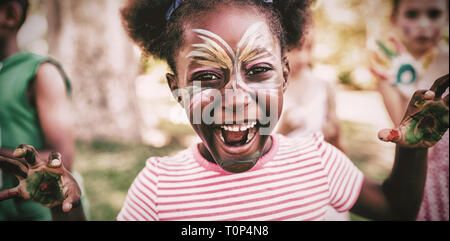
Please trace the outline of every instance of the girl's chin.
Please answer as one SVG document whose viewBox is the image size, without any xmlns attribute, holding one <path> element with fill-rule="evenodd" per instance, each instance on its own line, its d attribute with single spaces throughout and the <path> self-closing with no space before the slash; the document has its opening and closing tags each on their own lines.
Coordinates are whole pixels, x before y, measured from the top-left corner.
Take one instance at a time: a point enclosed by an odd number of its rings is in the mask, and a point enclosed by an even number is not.
<svg viewBox="0 0 450 241">
<path fill-rule="evenodd" d="M 235 173 L 244 172 L 249 170 L 255 165 L 262 155 L 264 148 L 269 136 L 260 136 L 260 125 L 255 120 L 238 125 L 227 125 L 211 127 L 209 129 L 213 131 L 212 138 L 208 143 L 208 147 L 216 163 L 223 169 L 228 172 Z"/>
</svg>

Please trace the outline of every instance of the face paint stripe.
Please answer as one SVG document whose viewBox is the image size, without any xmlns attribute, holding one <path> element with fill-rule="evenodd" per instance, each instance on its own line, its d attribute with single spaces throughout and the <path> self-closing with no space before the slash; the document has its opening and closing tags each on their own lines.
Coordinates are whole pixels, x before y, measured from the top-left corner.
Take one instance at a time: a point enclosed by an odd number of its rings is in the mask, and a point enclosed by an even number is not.
<svg viewBox="0 0 450 241">
<path fill-rule="evenodd" d="M 199 29 L 194 29 L 193 31 L 201 35 L 204 35 L 211 38 L 215 39 L 224 46 L 229 53 L 234 57 L 234 52 L 230 46 L 219 36 L 207 30 Z"/>
<path fill-rule="evenodd" d="M 190 52 L 187 56 L 188 58 L 191 57 L 198 58 L 206 58 L 212 61 L 216 61 L 221 63 L 226 67 L 230 67 L 232 62 L 228 55 L 226 53 L 218 44 L 213 41 L 209 40 L 204 40 L 208 43 L 202 44 L 194 44 L 193 47 L 197 48 L 197 49 Z M 205 57 L 209 55 L 209 58 Z"/>
<path fill-rule="evenodd" d="M 209 66 L 215 68 L 228 69 L 234 81 L 231 83 L 233 90 L 237 90 L 238 86 L 247 91 L 257 88 L 277 88 L 283 84 L 279 83 L 269 83 L 276 81 L 276 77 L 274 76 L 264 81 L 264 83 L 251 83 L 252 88 L 242 88 L 249 83 L 244 83 L 240 72 L 243 64 L 260 58 L 277 58 L 271 53 L 272 49 L 270 39 L 265 36 L 262 27 L 264 27 L 264 22 L 258 22 L 248 28 L 237 45 L 237 51 L 235 53 L 227 42 L 219 36 L 207 30 L 201 29 L 194 29 L 193 32 L 197 33 L 199 38 L 205 42 L 201 44 L 193 44 L 192 46 L 197 49 L 190 52 L 186 57 L 193 57 L 193 60 L 196 64 Z M 271 62 L 274 60 L 266 60 Z M 222 46 L 226 49 L 225 51 Z"/>
<path fill-rule="evenodd" d="M 223 48 L 218 44 L 214 41 L 209 38 L 203 36 L 199 36 L 199 38 L 200 38 L 205 41 L 205 42 L 213 47 L 216 51 L 211 51 L 211 52 L 220 54 L 221 59 L 223 59 L 227 61 L 223 61 L 228 63 L 228 66 L 231 66 L 231 60 L 230 58 Z M 209 47 L 208 44 L 207 47 Z"/>
</svg>

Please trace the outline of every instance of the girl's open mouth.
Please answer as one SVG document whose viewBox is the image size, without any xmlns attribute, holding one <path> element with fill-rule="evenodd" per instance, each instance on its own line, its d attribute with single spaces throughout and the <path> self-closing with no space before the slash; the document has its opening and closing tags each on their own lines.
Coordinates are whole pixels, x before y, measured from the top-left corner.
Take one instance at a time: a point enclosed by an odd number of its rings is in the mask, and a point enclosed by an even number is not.
<svg viewBox="0 0 450 241">
<path fill-rule="evenodd" d="M 238 147 L 243 146 L 250 143 L 255 137 L 259 129 L 259 125 L 258 125 L 257 121 L 248 121 L 241 124 L 235 124 L 216 126 L 215 129 L 215 133 L 218 138 L 224 144 L 229 147 Z"/>
</svg>

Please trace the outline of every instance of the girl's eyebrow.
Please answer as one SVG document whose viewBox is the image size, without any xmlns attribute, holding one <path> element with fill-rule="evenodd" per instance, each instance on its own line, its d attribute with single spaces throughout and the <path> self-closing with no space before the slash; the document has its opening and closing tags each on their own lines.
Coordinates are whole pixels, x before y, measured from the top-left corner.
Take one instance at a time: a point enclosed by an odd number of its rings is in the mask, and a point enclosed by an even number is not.
<svg viewBox="0 0 450 241">
<path fill-rule="evenodd" d="M 192 62 L 190 65 L 195 64 L 221 69 L 226 69 L 230 70 L 239 65 L 237 62 L 245 63 L 266 57 L 275 57 L 272 52 L 272 39 L 263 31 L 264 23 L 262 22 L 257 22 L 248 28 L 242 37 L 238 44 L 236 54 L 226 41 L 216 34 L 204 29 L 193 29 L 193 32 L 197 34 L 197 37 L 203 40 L 203 43 L 192 44 L 193 50 L 186 55 L 186 58 L 190 58 Z"/>
<path fill-rule="evenodd" d="M 242 62 L 246 62 L 266 56 L 274 56 L 272 52 L 272 39 L 268 36 L 264 30 L 264 22 L 258 22 L 253 25 L 247 30 L 242 38 L 238 44 L 238 49 L 237 53 L 238 57 L 238 60 Z"/>
<path fill-rule="evenodd" d="M 245 54 L 246 55 L 239 56 L 239 60 L 243 63 L 246 63 L 254 61 L 262 58 L 266 58 L 275 57 L 271 51 L 265 48 L 259 47 L 257 48 L 252 50 Z"/>
<path fill-rule="evenodd" d="M 229 46 L 225 41 L 215 34 L 206 30 L 197 29 L 192 30 L 197 33 L 199 38 L 204 41 L 204 43 L 194 44 L 191 46 L 195 49 L 189 53 L 185 58 L 191 58 L 194 63 L 202 65 L 212 66 L 217 68 L 226 69 L 231 69 L 233 64 L 232 60 L 226 51 L 217 42 L 221 43 L 232 54 L 233 54 L 232 50 Z"/>
<path fill-rule="evenodd" d="M 207 57 L 199 56 L 191 56 L 191 60 L 193 60 L 189 63 L 189 67 L 190 69 L 192 65 L 195 65 L 206 66 L 218 69 L 230 69 L 230 67 L 224 62 L 217 58 L 217 56 L 211 56 Z"/>
</svg>

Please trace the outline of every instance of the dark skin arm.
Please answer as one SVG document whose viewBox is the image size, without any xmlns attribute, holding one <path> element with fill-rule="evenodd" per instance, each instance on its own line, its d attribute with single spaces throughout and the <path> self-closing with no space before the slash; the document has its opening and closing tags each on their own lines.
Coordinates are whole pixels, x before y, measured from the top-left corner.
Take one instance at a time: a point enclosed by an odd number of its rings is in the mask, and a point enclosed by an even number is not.
<svg viewBox="0 0 450 241">
<path fill-rule="evenodd" d="M 66 169 L 70 171 L 72 167 L 72 163 L 74 150 L 74 146 L 72 132 L 72 126 L 70 112 L 70 107 L 65 84 L 63 79 L 58 69 L 53 64 L 45 63 L 40 66 L 35 79 L 33 81 L 28 94 L 29 100 L 32 105 L 36 106 L 40 121 L 44 133 L 47 149 L 39 151 L 36 155 L 45 157 L 50 156 L 52 152 L 49 150 L 54 150 L 62 155 L 63 164 Z M 57 206 L 50 209 L 54 220 L 79 220 L 82 215 L 85 220 L 81 205 L 74 207 L 71 212 L 66 213 L 61 212 L 62 206 Z M 4 156 L 13 156 L 13 150 L 4 149 L 0 149 L 0 154 Z"/>
<path fill-rule="evenodd" d="M 45 63 L 40 66 L 35 79 L 30 86 L 28 93 L 28 97 L 30 104 L 36 107 L 42 129 L 44 134 L 46 146 L 45 150 L 39 150 L 40 156 L 48 157 L 52 151 L 56 151 L 62 154 L 63 158 L 63 165 L 70 171 L 72 167 L 74 148 L 74 144 L 72 130 L 72 123 L 71 119 L 70 106 L 64 81 L 58 69 L 53 64 Z M 0 154 L 11 156 L 13 155 L 14 150 L 0 148 Z"/>
<path fill-rule="evenodd" d="M 64 167 L 70 171 L 72 169 L 74 148 L 70 110 L 70 106 L 64 81 L 58 69 L 52 64 L 48 63 L 44 63 L 39 68 L 31 93 L 35 93 L 35 99 L 39 117 L 44 134 L 46 143 L 50 149 L 59 152 L 64 158 L 62 159 Z M 76 220 L 82 218 L 84 220 L 84 215 L 81 205 L 75 207 L 68 213 L 62 212 L 62 207 L 58 206 L 51 208 L 53 220 Z M 52 151 L 46 150 L 39 152 L 40 156 L 49 156 Z"/>
<path fill-rule="evenodd" d="M 336 98 L 335 94 L 334 87 L 327 83 L 327 102 L 328 110 L 326 116 L 326 120 L 324 125 L 322 129 L 324 136 L 325 141 L 333 145 L 339 149 L 343 152 L 345 152 L 344 148 L 342 144 L 342 139 L 339 119 L 336 112 Z"/>
<path fill-rule="evenodd" d="M 429 91 L 417 91 L 409 103 L 407 111 L 398 128 L 390 130 L 383 130 L 379 132 L 379 137 L 381 141 L 393 142 L 397 144 L 394 165 L 391 173 L 387 179 L 381 184 L 367 178 L 365 178 L 360 195 L 354 206 L 350 211 L 368 218 L 379 220 L 415 220 L 419 210 L 422 199 L 425 184 L 427 165 L 427 154 L 428 148 L 436 144 L 448 129 L 449 123 L 449 96 L 442 98 L 442 95 L 448 87 L 449 83 L 448 75 L 437 80 Z"/>
<path fill-rule="evenodd" d="M 59 152 L 63 157 L 63 165 L 70 171 L 72 167 L 74 148 L 74 144 L 72 130 L 72 121 L 70 109 L 70 105 L 64 81 L 58 69 L 53 64 L 45 63 L 39 67 L 31 92 L 35 94 L 35 104 L 37 108 L 40 122 L 45 138 L 45 142 L 48 147 L 41 154 L 41 156 L 47 156 L 53 151 Z"/>
</svg>

